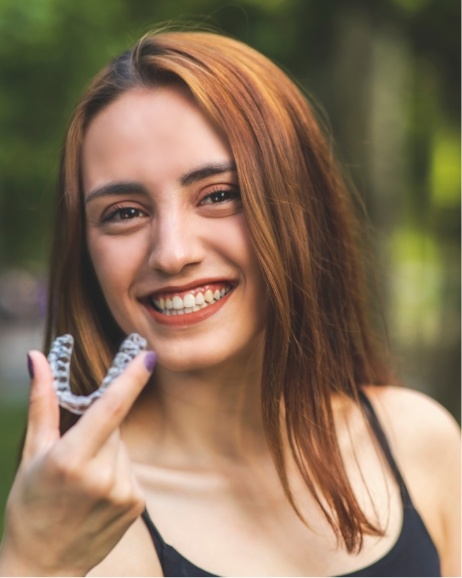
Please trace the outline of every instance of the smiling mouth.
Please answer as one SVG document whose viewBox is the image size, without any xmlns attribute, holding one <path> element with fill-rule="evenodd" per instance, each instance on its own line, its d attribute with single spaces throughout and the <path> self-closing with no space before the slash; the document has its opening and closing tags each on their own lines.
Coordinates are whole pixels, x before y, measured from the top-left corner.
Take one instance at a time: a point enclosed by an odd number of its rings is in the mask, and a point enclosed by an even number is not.
<svg viewBox="0 0 462 578">
<path fill-rule="evenodd" d="M 154 294 L 146 299 L 147 304 L 151 306 L 156 311 L 166 316 L 186 315 L 197 312 L 210 306 L 216 303 L 225 297 L 234 287 L 234 286 L 226 282 L 218 282 L 209 284 L 182 292 L 159 292 Z"/>
</svg>

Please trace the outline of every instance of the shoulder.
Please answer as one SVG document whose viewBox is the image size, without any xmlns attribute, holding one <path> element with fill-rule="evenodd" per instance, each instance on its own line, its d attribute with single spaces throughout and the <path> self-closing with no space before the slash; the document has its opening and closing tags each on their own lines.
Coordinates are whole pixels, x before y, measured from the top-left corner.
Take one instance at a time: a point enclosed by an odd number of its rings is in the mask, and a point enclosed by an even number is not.
<svg viewBox="0 0 462 578">
<path fill-rule="evenodd" d="M 396 460 L 415 506 L 421 515 L 440 553 L 444 575 L 456 575 L 460 561 L 460 522 L 461 512 L 460 505 L 461 483 L 461 442 L 460 429 L 457 423 L 449 412 L 429 396 L 406 388 L 387 386 L 368 386 L 364 391 L 372 403 L 387 437 Z"/>
<path fill-rule="evenodd" d="M 454 458 L 454 452 L 460 448 L 460 430 L 455 420 L 449 412 L 429 396 L 419 392 L 401 387 L 387 386 L 368 386 L 363 389 L 371 402 L 389 439 L 391 445 L 404 456 L 424 459 L 435 459 L 442 460 L 445 456 L 450 455 Z"/>
</svg>

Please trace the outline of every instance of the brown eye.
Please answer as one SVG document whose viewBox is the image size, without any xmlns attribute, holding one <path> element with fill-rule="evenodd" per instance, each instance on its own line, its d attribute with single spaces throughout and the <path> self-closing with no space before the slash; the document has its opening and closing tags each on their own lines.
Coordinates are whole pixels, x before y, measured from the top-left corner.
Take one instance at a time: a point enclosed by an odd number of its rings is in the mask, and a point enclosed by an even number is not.
<svg viewBox="0 0 462 578">
<path fill-rule="evenodd" d="M 103 223 L 116 222 L 131 220 L 144 217 L 147 214 L 139 208 L 127 206 L 119 207 L 114 207 L 102 219 Z"/>
<path fill-rule="evenodd" d="M 141 211 L 139 209 L 129 208 L 125 208 L 123 209 L 119 209 L 118 213 L 119 215 L 120 220 L 125 220 L 134 218 L 141 215 Z"/>
<path fill-rule="evenodd" d="M 224 203 L 235 200 L 240 198 L 239 191 L 234 189 L 221 189 L 208 194 L 201 200 L 201 205 L 211 204 L 215 204 Z"/>
</svg>

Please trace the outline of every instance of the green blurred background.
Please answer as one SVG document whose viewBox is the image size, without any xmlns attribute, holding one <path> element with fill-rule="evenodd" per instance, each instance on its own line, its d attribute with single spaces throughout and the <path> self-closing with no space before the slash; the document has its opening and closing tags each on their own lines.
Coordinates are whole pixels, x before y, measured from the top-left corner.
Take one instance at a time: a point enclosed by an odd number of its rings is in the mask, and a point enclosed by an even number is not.
<svg viewBox="0 0 462 578">
<path fill-rule="evenodd" d="M 460 2 L 456 0 L 240 0 L 232 3 L 209 0 L 0 0 L 0 518 L 17 459 L 17 449 L 24 425 L 27 395 L 26 350 L 40 346 L 44 306 L 46 259 L 50 236 L 51 211 L 59 155 L 67 120 L 84 87 L 106 61 L 129 46 L 139 35 L 169 20 L 216 28 L 248 43 L 279 63 L 301 83 L 322 107 L 334 133 L 340 155 L 366 203 L 373 227 L 374 252 L 395 367 L 405 384 L 433 395 L 460 421 Z"/>
</svg>

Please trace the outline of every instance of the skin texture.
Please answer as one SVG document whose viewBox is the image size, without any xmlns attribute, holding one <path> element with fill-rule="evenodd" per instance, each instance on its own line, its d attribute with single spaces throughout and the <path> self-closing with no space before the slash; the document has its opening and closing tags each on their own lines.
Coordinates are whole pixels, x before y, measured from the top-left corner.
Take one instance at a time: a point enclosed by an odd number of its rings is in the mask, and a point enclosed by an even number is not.
<svg viewBox="0 0 462 578">
<path fill-rule="evenodd" d="M 398 488 L 356 405 L 342 398 L 333 398 L 336 432 L 351 484 L 365 513 L 385 529 L 384 538 L 366 536 L 363 550 L 355 556 L 336 546 L 336 539 L 289 458 L 286 466 L 294 496 L 310 527 L 300 521 L 284 496 L 261 426 L 259 391 L 266 309 L 265 290 L 240 207 L 236 176 L 232 170 L 184 183 L 184 176 L 205 165 L 230 163 L 233 159 L 226 145 L 186 95 L 172 88 L 131 90 L 101 112 L 91 123 L 85 141 L 83 161 L 88 245 L 97 275 L 113 315 L 125 332 L 139 331 L 159 356 L 150 382 L 140 356 L 68 433 L 59 440 L 58 415 L 46 360 L 37 352 L 32 354 L 36 376 L 32 383 L 29 426 L 24 457 L 9 502 L 6 536 L 0 557 L 0 572 L 4 575 L 162 575 L 150 537 L 138 516 L 144 504 L 166 540 L 198 566 L 220 575 L 333 575 L 350 572 L 379 560 L 394 544 L 401 528 L 402 510 Z M 368 394 L 377 411 L 414 502 L 441 553 L 444 575 L 458 575 L 459 511 L 453 504 L 460 490 L 459 436 L 457 427 L 443 409 L 423 395 L 393 387 L 367 387 Z M 234 290 L 213 315 L 199 322 L 174 327 L 157 322 L 143 297 L 160 289 L 185 287 L 205 279 L 218 279 L 230 283 Z M 108 195 L 108 186 L 131 182 Z M 25 550 L 31 554 L 26 560 L 19 555 Z"/>
</svg>

